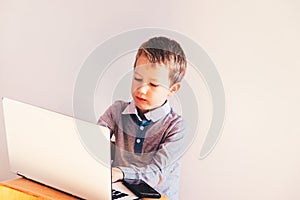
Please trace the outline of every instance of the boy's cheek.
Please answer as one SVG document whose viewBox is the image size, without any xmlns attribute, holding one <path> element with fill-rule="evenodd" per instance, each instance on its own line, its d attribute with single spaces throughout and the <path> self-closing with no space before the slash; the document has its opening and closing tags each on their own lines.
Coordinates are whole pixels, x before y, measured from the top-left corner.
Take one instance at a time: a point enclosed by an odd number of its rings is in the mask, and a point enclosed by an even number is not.
<svg viewBox="0 0 300 200">
<path fill-rule="evenodd" d="M 137 92 L 137 87 L 132 87 L 131 90 L 132 95 L 133 94 Z"/>
<path fill-rule="evenodd" d="M 137 85 L 134 83 L 132 83 L 131 88 L 131 92 L 135 92 L 137 89 Z"/>
</svg>

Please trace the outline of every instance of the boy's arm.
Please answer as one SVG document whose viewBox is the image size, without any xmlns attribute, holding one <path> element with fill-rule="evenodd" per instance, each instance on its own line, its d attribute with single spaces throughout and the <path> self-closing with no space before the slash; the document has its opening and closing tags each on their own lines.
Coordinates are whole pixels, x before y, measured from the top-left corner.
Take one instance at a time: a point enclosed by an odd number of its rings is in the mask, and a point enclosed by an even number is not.
<svg viewBox="0 0 300 200">
<path fill-rule="evenodd" d="M 110 137 L 112 137 L 113 132 L 115 127 L 116 127 L 116 121 L 118 121 L 120 116 L 119 117 L 118 114 L 120 115 L 120 113 L 122 109 L 122 102 L 120 101 L 116 101 L 109 107 L 99 119 L 97 123 L 98 125 L 107 127 L 109 128 L 111 133 Z"/>
<path fill-rule="evenodd" d="M 112 174 L 112 181 L 113 183 L 119 181 L 117 180 L 121 180 L 124 179 L 124 175 L 123 171 L 119 168 L 115 167 L 112 167 L 112 172 L 111 170 Z"/>
<path fill-rule="evenodd" d="M 166 139 L 164 143 L 160 144 L 159 150 L 155 153 L 150 163 L 143 167 L 139 167 L 132 165 L 129 167 L 119 167 L 124 174 L 124 178 L 133 179 L 142 179 L 146 181 L 151 185 L 154 186 L 158 184 L 162 181 L 162 179 L 166 178 L 165 175 L 169 170 L 173 170 L 174 165 L 180 158 L 183 154 L 184 150 L 186 149 L 185 144 L 185 139 L 184 135 L 186 130 L 182 120 L 181 120 L 170 130 Z"/>
<path fill-rule="evenodd" d="M 98 125 L 108 127 L 111 131 L 112 132 L 114 125 L 114 123 L 112 119 L 112 107 L 111 105 L 99 119 L 97 123 Z"/>
<path fill-rule="evenodd" d="M 110 130 L 110 137 L 112 137 L 114 129 L 116 125 L 116 114 L 120 112 L 122 106 L 120 101 L 116 101 L 114 104 L 109 107 L 99 119 L 97 123 L 98 125 L 108 127 Z M 115 182 L 124 178 L 124 174 L 121 170 L 121 169 L 113 167 L 112 170 L 112 182 Z"/>
</svg>

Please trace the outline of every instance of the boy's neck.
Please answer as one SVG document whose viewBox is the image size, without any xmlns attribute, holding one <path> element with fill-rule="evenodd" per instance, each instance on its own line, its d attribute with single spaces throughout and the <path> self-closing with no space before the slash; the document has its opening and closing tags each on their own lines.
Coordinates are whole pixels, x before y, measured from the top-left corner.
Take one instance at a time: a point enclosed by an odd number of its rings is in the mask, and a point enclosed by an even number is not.
<svg viewBox="0 0 300 200">
<path fill-rule="evenodd" d="M 144 114 L 147 112 L 148 112 L 148 110 L 143 112 L 137 107 L 136 107 L 138 115 L 142 120 L 147 120 L 147 119 Z"/>
<path fill-rule="evenodd" d="M 146 116 L 145 118 L 145 113 L 150 112 L 148 111 L 152 111 L 150 110 L 142 111 L 137 107 L 136 107 L 138 115 L 142 120 L 147 120 Z M 167 99 L 162 105 L 151 110 L 153 110 L 154 110 L 163 106 L 167 101 Z"/>
</svg>

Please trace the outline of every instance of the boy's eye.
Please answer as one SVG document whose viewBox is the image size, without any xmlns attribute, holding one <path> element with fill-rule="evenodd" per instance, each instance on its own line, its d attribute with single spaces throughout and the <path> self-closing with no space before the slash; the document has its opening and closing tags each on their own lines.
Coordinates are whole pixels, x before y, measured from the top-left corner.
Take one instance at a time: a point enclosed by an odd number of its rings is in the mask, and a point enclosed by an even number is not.
<svg viewBox="0 0 300 200">
<path fill-rule="evenodd" d="M 150 83 L 150 86 L 154 87 L 158 87 L 160 85 L 155 83 Z"/>
<path fill-rule="evenodd" d="M 135 80 L 140 82 L 141 81 L 143 80 L 140 78 L 134 77 Z"/>
</svg>

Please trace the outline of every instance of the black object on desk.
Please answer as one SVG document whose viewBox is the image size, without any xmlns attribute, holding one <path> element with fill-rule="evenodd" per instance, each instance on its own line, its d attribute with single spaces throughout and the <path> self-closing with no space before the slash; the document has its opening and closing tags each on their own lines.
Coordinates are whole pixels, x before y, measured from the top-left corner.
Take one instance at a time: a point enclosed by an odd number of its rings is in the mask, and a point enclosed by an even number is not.
<svg viewBox="0 0 300 200">
<path fill-rule="evenodd" d="M 142 180 L 128 179 L 124 179 L 123 182 L 124 185 L 129 189 L 136 195 L 141 198 L 160 198 L 161 196 L 162 195 L 153 188 L 145 182 Z"/>
</svg>

